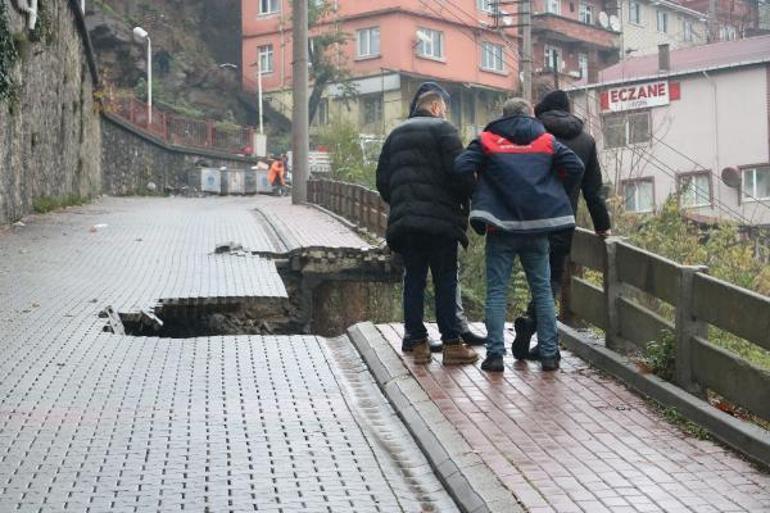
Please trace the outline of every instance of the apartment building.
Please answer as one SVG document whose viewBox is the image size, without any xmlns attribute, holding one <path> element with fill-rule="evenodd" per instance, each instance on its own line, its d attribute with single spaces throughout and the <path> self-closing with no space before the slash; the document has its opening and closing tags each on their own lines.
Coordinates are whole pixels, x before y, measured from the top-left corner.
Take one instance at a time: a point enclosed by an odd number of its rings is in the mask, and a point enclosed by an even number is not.
<svg viewBox="0 0 770 513">
<path fill-rule="evenodd" d="M 375 2 L 336 0 L 334 13 L 311 28 L 311 37 L 338 27 L 349 37 L 347 43 L 338 49 L 338 61 L 351 70 L 351 80 L 357 92 L 354 101 L 342 101 L 342 88 L 337 85 L 326 87 L 314 125 L 325 125 L 334 117 L 348 119 L 357 124 L 363 134 L 384 134 L 408 115 L 408 105 L 419 84 L 426 80 L 434 80 L 445 86 L 452 95 L 450 118 L 468 138 L 496 116 L 503 99 L 519 88 L 519 59 L 516 51 L 516 28 L 495 28 L 496 18 L 492 16 L 495 9 L 492 0 L 379 0 Z M 243 86 L 249 90 L 256 90 L 257 62 L 261 63 L 263 88 L 274 109 L 290 117 L 292 72 L 291 2 L 287 0 L 242 0 L 243 66 Z"/>
<path fill-rule="evenodd" d="M 615 190 L 624 199 L 626 211 L 643 213 L 655 211 L 672 195 L 699 220 L 731 219 L 747 225 L 770 225 L 770 35 L 710 44 L 666 52 L 665 46 L 660 54 L 629 58 L 599 73 L 598 83 L 576 88 L 572 91 L 576 114 L 585 118 L 588 128 L 597 139 L 604 171 Z"/>
<path fill-rule="evenodd" d="M 707 15 L 699 11 L 684 6 L 680 3 L 668 0 L 623 0 L 620 4 L 620 19 L 622 23 L 622 54 L 623 58 L 657 53 L 659 44 L 668 44 L 671 49 L 683 48 L 707 43 L 708 34 Z"/>
</svg>

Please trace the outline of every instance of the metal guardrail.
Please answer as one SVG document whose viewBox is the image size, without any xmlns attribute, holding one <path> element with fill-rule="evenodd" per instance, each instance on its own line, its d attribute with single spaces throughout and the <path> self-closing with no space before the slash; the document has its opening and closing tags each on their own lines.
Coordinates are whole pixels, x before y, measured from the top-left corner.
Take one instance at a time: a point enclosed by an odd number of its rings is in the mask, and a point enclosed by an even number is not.
<svg viewBox="0 0 770 513">
<path fill-rule="evenodd" d="M 171 114 L 153 106 L 152 123 L 149 123 L 148 109 L 147 104 L 133 97 L 109 97 L 102 101 L 106 109 L 133 125 L 146 131 L 172 145 L 219 150 L 238 155 L 244 147 L 252 147 L 254 138 L 254 132 L 252 128 L 234 126 L 230 127 L 222 126 L 211 120 L 198 120 Z"/>
<path fill-rule="evenodd" d="M 674 382 L 685 390 L 701 396 L 707 388 L 760 417 L 770 420 L 770 373 L 737 355 L 708 342 L 708 327 L 712 325 L 770 351 L 770 298 L 709 276 L 705 266 L 685 266 L 631 245 L 619 238 L 602 239 L 589 231 L 578 228 L 574 237 L 570 266 L 562 297 L 562 320 L 578 318 L 605 330 L 607 348 L 624 353 L 643 350 L 650 341 L 658 340 L 667 331 L 673 334 L 675 341 Z M 383 236 L 387 225 L 388 208 L 377 192 L 358 185 L 321 179 L 308 182 L 308 200 L 341 216 L 372 233 Z M 671 322 L 638 301 L 639 291 L 668 304 L 676 310 L 675 320 Z M 578 270 L 581 266 L 601 272 L 604 286 L 597 286 L 582 278 Z"/>
<path fill-rule="evenodd" d="M 705 266 L 685 266 L 631 245 L 618 238 L 603 240 L 591 232 L 579 229 L 574 236 L 571 267 L 583 266 L 603 274 L 603 287 L 598 287 L 575 274 L 569 278 L 566 309 L 568 313 L 605 330 L 607 347 L 619 352 L 639 351 L 651 341 L 658 340 L 664 330 L 673 333 L 675 342 L 674 382 L 685 390 L 700 395 L 707 388 L 760 417 L 770 420 L 770 372 L 708 341 L 710 324 L 763 349 L 770 350 L 770 298 L 709 276 Z M 673 323 L 637 301 L 639 291 L 672 306 L 676 313 Z"/>
</svg>

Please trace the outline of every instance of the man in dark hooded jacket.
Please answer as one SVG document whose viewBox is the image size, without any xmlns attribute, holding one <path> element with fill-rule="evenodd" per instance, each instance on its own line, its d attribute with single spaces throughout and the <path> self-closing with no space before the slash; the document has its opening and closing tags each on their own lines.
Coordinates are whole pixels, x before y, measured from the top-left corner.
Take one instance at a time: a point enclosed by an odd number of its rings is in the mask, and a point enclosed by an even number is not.
<svg viewBox="0 0 770 513">
<path fill-rule="evenodd" d="M 585 172 L 581 180 L 575 182 L 567 190 L 573 210 L 577 214 L 579 194 L 582 190 L 596 233 L 603 237 L 609 236 L 611 227 L 610 219 L 602 192 L 602 174 L 597 155 L 596 145 L 593 137 L 584 131 L 583 121 L 572 114 L 569 98 L 564 91 L 556 90 L 546 95 L 535 108 L 535 115 L 543 124 L 546 130 L 577 154 L 585 166 Z M 571 249 L 574 228 L 553 232 L 549 235 L 550 249 L 551 284 L 554 297 L 559 295 L 566 263 Z M 518 318 L 514 322 L 516 337 L 513 348 L 516 357 L 537 360 L 541 357 L 538 345 L 529 350 L 530 340 L 536 330 L 536 314 L 533 301 L 528 308 L 526 316 Z"/>
<path fill-rule="evenodd" d="M 392 131 L 383 147 L 376 172 L 377 188 L 384 201 L 390 205 L 386 238 L 391 249 L 402 256 L 405 266 L 403 301 L 405 332 L 402 350 L 413 355 L 415 363 L 428 363 L 431 357 L 427 331 L 423 323 L 424 294 L 428 269 L 432 274 L 435 290 L 436 314 L 443 345 L 443 361 L 444 365 L 473 363 L 479 356 L 462 341 L 456 309 L 458 258 L 458 243 L 467 246 L 467 203 L 474 181 L 452 177 L 454 159 L 463 149 L 457 130 L 446 119 L 448 93 L 437 84 L 428 81 L 420 87 L 410 108 L 410 118 Z"/>
<path fill-rule="evenodd" d="M 559 369 L 557 328 L 554 302 L 550 286 L 548 234 L 575 227 L 574 211 L 565 190 L 580 180 L 584 171 L 583 163 L 573 152 L 546 132 L 542 124 L 532 117 L 532 108 L 526 100 L 514 97 L 505 103 L 502 118 L 490 123 L 476 140 L 455 160 L 455 173 L 461 176 L 478 176 L 478 181 L 473 196 L 470 217 L 472 227 L 480 233 L 486 233 L 486 258 L 487 292 L 486 304 L 487 356 L 481 367 L 485 371 L 502 372 L 505 349 L 503 337 L 508 289 L 514 258 L 518 256 L 526 275 L 537 313 L 537 331 L 542 353 L 541 365 L 544 371 Z"/>
</svg>

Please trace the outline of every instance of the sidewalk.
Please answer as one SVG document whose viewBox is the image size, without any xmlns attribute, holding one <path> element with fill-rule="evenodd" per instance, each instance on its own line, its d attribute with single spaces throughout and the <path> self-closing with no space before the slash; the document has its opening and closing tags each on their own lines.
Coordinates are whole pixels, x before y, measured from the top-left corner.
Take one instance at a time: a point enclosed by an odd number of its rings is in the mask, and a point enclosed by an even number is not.
<svg viewBox="0 0 770 513">
<path fill-rule="evenodd" d="M 288 199 L 258 198 L 109 198 L 92 205 L 33 218 L 25 226 L 0 234 L 0 512 L 32 513 L 177 512 L 243 513 L 247 511 L 344 513 L 437 511 L 457 513 L 454 505 L 346 338 L 332 340 L 311 336 L 226 336 L 171 339 L 117 335 L 102 331 L 106 322 L 98 313 L 109 304 L 121 312 L 145 309 L 163 298 L 206 299 L 213 302 L 242 297 L 286 297 L 286 291 L 273 261 L 253 255 L 212 254 L 217 243 L 235 241 L 252 251 L 281 253 L 286 249 L 274 239 L 279 232 L 294 244 L 360 248 L 365 243 L 339 223 L 310 207 L 291 207 Z M 277 231 L 255 208 L 282 219 Z"/>
<path fill-rule="evenodd" d="M 561 372 L 543 374 L 536 363 L 516 362 L 508 354 L 504 375 L 481 372 L 479 366 L 443 367 L 438 354 L 428 366 L 416 366 L 407 358 L 401 357 L 412 375 L 433 402 L 507 489 L 511 491 L 529 513 L 574 513 L 693 512 L 697 513 L 750 512 L 770 512 L 770 477 L 722 446 L 692 437 L 671 424 L 645 401 L 614 380 L 587 366 L 582 360 L 564 352 Z M 400 324 L 378 326 L 378 330 L 399 356 L 403 328 Z M 430 335 L 439 337 L 434 325 Z M 509 348 L 513 336 L 507 333 Z"/>
</svg>

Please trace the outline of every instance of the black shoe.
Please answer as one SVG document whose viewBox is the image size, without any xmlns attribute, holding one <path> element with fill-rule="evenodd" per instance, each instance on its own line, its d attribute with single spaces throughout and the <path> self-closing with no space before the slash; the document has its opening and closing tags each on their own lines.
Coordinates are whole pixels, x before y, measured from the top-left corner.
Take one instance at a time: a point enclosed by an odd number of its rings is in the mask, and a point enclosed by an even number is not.
<svg viewBox="0 0 770 513">
<path fill-rule="evenodd" d="M 537 344 L 531 349 L 530 349 L 526 357 L 527 360 L 534 361 L 539 361 L 541 358 L 540 354 L 539 345 Z"/>
<path fill-rule="evenodd" d="M 402 340 L 402 347 L 401 349 L 403 353 L 408 353 L 412 352 L 415 346 L 419 343 L 424 343 L 424 338 L 419 340 Z M 428 342 L 431 352 L 435 353 L 443 351 L 443 343 L 439 340 L 434 340 L 429 338 Z"/>
<path fill-rule="evenodd" d="M 481 363 L 481 369 L 488 372 L 504 372 L 504 365 L 502 356 L 487 356 L 485 360 Z"/>
<path fill-rule="evenodd" d="M 534 333 L 531 320 L 523 317 L 519 317 L 514 321 L 515 337 L 512 347 L 512 352 L 515 359 L 522 360 L 527 358 L 529 351 L 530 340 Z"/>
<path fill-rule="evenodd" d="M 544 372 L 557 371 L 560 367 L 560 358 L 558 355 L 555 357 L 541 360 L 541 367 Z"/>
<path fill-rule="evenodd" d="M 468 331 L 462 333 L 461 337 L 464 343 L 470 346 L 482 346 L 486 344 L 486 338 L 479 336 L 472 332 L 473 331 L 468 330 Z"/>
</svg>

